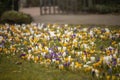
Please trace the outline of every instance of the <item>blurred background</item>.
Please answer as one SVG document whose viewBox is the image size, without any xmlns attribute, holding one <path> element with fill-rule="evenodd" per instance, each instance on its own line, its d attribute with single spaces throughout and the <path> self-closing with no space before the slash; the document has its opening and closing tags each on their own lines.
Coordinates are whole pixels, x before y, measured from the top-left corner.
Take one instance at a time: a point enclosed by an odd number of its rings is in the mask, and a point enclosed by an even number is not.
<svg viewBox="0 0 120 80">
<path fill-rule="evenodd" d="M 42 9 L 41 12 L 43 11 L 43 14 L 52 14 L 56 12 L 58 15 L 58 13 L 61 14 L 59 13 L 64 14 L 64 13 L 73 14 L 78 14 L 82 12 L 93 13 L 98 13 L 102 14 L 111 13 L 120 13 L 120 0 L 0 0 L 0 14 L 3 14 L 1 13 L 7 10 L 13 10 L 13 9 L 18 11 L 19 10 L 26 8 L 36 7 L 40 7 Z M 54 8 L 54 10 L 56 11 L 52 12 Z"/>
<path fill-rule="evenodd" d="M 38 7 L 41 7 L 41 14 L 67 14 L 65 13 L 69 14 L 73 14 L 88 13 L 97 13 L 101 14 L 114 13 L 120 13 L 120 0 L 21 0 L 20 3 L 19 7 L 20 6 L 22 8 Z"/>
<path fill-rule="evenodd" d="M 98 15 L 105 14 L 118 14 L 119 16 L 120 12 L 120 0 L 0 0 L 0 18 L 4 12 L 9 11 L 15 11 L 22 12 L 28 14 L 34 18 L 36 20 L 35 16 L 36 17 L 44 15 L 66 15 L 70 14 L 74 15 L 89 14 L 95 14 L 93 15 L 98 14 Z"/>
</svg>

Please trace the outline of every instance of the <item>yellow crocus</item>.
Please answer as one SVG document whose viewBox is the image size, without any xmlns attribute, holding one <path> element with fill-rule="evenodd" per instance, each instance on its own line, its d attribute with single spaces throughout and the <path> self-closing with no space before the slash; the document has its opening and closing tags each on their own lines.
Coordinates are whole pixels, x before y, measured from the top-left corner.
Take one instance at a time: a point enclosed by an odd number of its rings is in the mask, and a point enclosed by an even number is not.
<svg viewBox="0 0 120 80">
<path fill-rule="evenodd" d="M 112 79 L 113 80 L 117 79 L 116 78 L 113 74 Z"/>
<path fill-rule="evenodd" d="M 0 53 L 2 50 L 2 48 L 0 48 Z"/>
<path fill-rule="evenodd" d="M 106 77 L 107 80 L 110 80 L 110 76 L 108 74 Z"/>
<path fill-rule="evenodd" d="M 39 61 L 39 57 L 37 55 L 35 58 L 34 56 L 34 61 L 35 63 Z"/>
<path fill-rule="evenodd" d="M 59 64 L 59 61 L 55 61 L 56 64 Z"/>
<path fill-rule="evenodd" d="M 60 70 L 63 70 L 64 68 L 63 64 L 60 64 L 59 67 Z"/>
<path fill-rule="evenodd" d="M 52 61 L 49 59 L 47 59 L 46 62 L 49 63 Z"/>
</svg>

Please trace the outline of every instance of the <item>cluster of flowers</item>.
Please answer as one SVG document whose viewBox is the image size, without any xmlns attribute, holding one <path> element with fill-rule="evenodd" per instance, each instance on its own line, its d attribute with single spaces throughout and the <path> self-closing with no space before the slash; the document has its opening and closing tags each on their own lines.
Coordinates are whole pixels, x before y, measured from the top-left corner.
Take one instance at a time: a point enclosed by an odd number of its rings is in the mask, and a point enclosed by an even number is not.
<svg viewBox="0 0 120 80">
<path fill-rule="evenodd" d="M 68 69 L 73 71 L 77 71 L 81 70 L 90 73 L 93 77 L 109 79 L 111 78 L 113 80 L 120 79 L 120 33 L 120 29 L 114 29 L 112 30 L 108 27 L 81 27 L 81 25 L 70 25 L 64 24 L 66 25 L 50 24 L 43 24 L 15 25 L 10 25 L 6 24 L 4 25 L 0 25 L 0 54 L 14 54 L 12 55 L 20 54 L 20 58 L 30 61 L 34 61 L 35 63 L 39 63 L 48 67 L 51 65 L 61 70 Z"/>
</svg>

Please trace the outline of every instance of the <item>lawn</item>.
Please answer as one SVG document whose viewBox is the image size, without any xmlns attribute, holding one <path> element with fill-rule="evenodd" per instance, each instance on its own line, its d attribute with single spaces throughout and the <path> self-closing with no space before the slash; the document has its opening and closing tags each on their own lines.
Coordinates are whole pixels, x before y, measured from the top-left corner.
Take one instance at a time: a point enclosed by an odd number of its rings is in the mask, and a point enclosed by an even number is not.
<svg viewBox="0 0 120 80">
<path fill-rule="evenodd" d="M 79 71 L 80 72 L 73 72 L 65 70 L 62 70 L 62 71 L 56 68 L 52 67 L 45 67 L 39 64 L 40 63 L 35 63 L 22 60 L 18 57 L 14 56 L 9 56 L 9 57 L 6 55 L 2 55 L 0 58 L 1 58 L 0 61 L 0 80 L 89 80 L 89 77 L 91 76 L 85 76 L 86 74 Z"/>
<path fill-rule="evenodd" d="M 0 25 L 0 80 L 120 80 L 120 26 L 115 26 L 95 25 L 83 25 L 53 24 L 43 24 L 13 25 L 6 24 L 4 25 Z"/>
</svg>

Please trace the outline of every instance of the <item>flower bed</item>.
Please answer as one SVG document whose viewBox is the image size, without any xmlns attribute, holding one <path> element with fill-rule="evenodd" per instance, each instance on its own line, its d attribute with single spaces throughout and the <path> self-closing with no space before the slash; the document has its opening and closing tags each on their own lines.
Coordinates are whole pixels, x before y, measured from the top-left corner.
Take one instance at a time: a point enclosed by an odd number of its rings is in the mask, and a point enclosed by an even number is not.
<svg viewBox="0 0 120 80">
<path fill-rule="evenodd" d="M 31 61 L 36 63 L 40 63 L 42 65 L 46 67 L 52 66 L 57 68 L 61 70 L 80 71 L 82 71 L 86 73 L 88 73 L 93 77 L 103 80 L 103 79 L 108 80 L 111 78 L 113 80 L 120 79 L 120 51 L 120 30 L 119 26 L 115 28 L 116 27 L 102 27 L 90 26 L 90 27 L 82 25 L 72 25 L 64 24 L 66 25 L 50 24 L 41 24 L 15 25 L 11 25 L 5 24 L 7 25 L 0 25 L 0 55 L 6 54 L 9 55 L 19 55 L 19 57 L 25 60 Z"/>
</svg>

